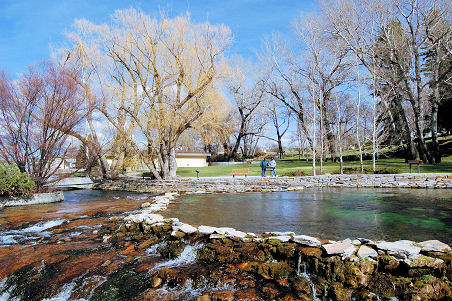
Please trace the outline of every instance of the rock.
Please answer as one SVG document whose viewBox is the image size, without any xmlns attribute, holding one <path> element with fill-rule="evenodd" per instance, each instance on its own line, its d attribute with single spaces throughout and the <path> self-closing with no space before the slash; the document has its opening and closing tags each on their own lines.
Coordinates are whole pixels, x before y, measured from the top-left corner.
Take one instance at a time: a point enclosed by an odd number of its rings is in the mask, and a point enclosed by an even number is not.
<svg viewBox="0 0 452 301">
<path fill-rule="evenodd" d="M 266 263 L 258 265 L 257 269 L 257 273 L 265 278 L 270 279 L 270 278 L 277 279 L 286 279 L 293 270 L 286 262 L 282 261 L 283 262 L 276 262 Z"/>
<path fill-rule="evenodd" d="M 113 262 L 111 260 L 107 260 L 100 266 L 105 267 L 111 264 Z"/>
<path fill-rule="evenodd" d="M 432 268 L 441 268 L 445 266 L 443 260 L 426 256 L 422 255 L 419 255 L 411 257 L 405 261 L 410 267 L 411 268 L 425 267 Z"/>
<path fill-rule="evenodd" d="M 351 242 L 339 242 L 341 243 L 330 244 L 326 244 L 321 247 L 326 251 L 327 255 L 341 255 L 349 257 L 350 256 L 355 252 L 356 248 Z"/>
<path fill-rule="evenodd" d="M 136 258 L 134 256 L 128 255 L 124 261 L 125 262 L 127 263 L 132 261 Z"/>
<path fill-rule="evenodd" d="M 152 288 L 156 288 L 160 286 L 162 284 L 163 280 L 159 277 L 156 277 L 152 278 L 151 282 L 151 286 Z"/>
<path fill-rule="evenodd" d="M 178 238 L 183 238 L 185 235 L 185 233 L 181 231 L 177 230 L 171 232 L 171 236 Z"/>
<path fill-rule="evenodd" d="M 141 204 L 141 208 L 145 208 L 150 206 L 151 204 L 148 202 L 144 202 L 146 203 Z"/>
<path fill-rule="evenodd" d="M 234 296 L 236 300 L 245 300 L 249 301 L 256 300 L 261 300 L 261 299 L 258 294 L 258 291 L 254 288 L 247 288 L 249 289 L 240 290 L 235 292 Z"/>
<path fill-rule="evenodd" d="M 235 230 L 228 230 L 227 232 L 226 230 L 225 236 L 228 237 L 235 237 L 244 238 L 248 235 L 246 233 L 241 231 Z"/>
<path fill-rule="evenodd" d="M 195 297 L 195 299 L 193 300 L 198 301 L 209 301 L 211 300 L 208 294 L 203 294 L 203 295 Z"/>
<path fill-rule="evenodd" d="M 296 234 L 293 232 L 266 232 L 264 233 L 272 236 L 293 236 Z"/>
<path fill-rule="evenodd" d="M 206 294 L 210 295 L 210 299 L 213 301 L 232 301 L 233 299 L 234 294 L 233 291 L 224 289 L 219 289 L 221 290 L 209 290 L 204 292 L 204 294 Z"/>
<path fill-rule="evenodd" d="M 323 251 L 319 248 L 311 247 L 299 247 L 299 251 L 306 256 L 309 257 L 321 258 L 322 252 Z"/>
<path fill-rule="evenodd" d="M 154 237 L 155 238 L 151 238 L 143 242 L 139 245 L 138 244 L 138 249 L 144 249 L 158 242 L 158 238 Z"/>
<path fill-rule="evenodd" d="M 361 245 L 357 253 L 357 256 L 362 259 L 369 257 L 377 257 L 378 255 L 377 251 L 372 248 L 368 247 L 369 246 Z"/>
<path fill-rule="evenodd" d="M 295 242 L 298 244 L 304 245 L 312 247 L 317 247 L 321 246 L 321 243 L 317 238 L 304 235 L 296 235 L 298 236 L 293 236 L 291 239 L 291 241 Z"/>
<path fill-rule="evenodd" d="M 409 241 L 405 240 L 400 240 L 402 241 L 390 242 L 384 242 L 386 241 L 376 243 L 376 247 L 381 250 L 389 251 L 397 253 L 405 254 L 407 256 L 411 256 L 419 254 L 421 250 L 421 248 L 414 245 L 414 242 Z"/>
<path fill-rule="evenodd" d="M 187 234 L 190 234 L 196 232 L 197 230 L 196 228 L 188 224 L 182 224 L 179 229 L 182 233 L 183 232 Z"/>
<path fill-rule="evenodd" d="M 216 228 L 215 232 L 219 234 L 224 235 L 227 233 L 225 232 L 235 231 L 235 229 L 234 228 L 222 227 L 220 228 Z"/>
<path fill-rule="evenodd" d="M 422 248 L 421 249 L 422 251 L 427 252 L 431 251 L 432 252 L 446 252 L 451 250 L 450 246 L 437 240 L 429 240 L 427 241 L 426 241 L 418 243 Z"/>
<path fill-rule="evenodd" d="M 198 231 L 202 234 L 209 235 L 214 233 L 217 228 L 208 226 L 206 226 L 202 225 L 198 227 Z"/>
<path fill-rule="evenodd" d="M 220 234 L 212 234 L 208 237 L 211 239 L 224 239 L 225 237 L 224 235 Z"/>
<path fill-rule="evenodd" d="M 288 242 L 291 238 L 291 236 L 286 236 L 283 235 L 279 236 L 272 236 L 267 239 L 276 239 L 282 242 Z"/>
<path fill-rule="evenodd" d="M 330 291 L 329 297 L 335 300 L 342 301 L 346 301 L 351 300 L 353 292 L 353 290 L 348 288 L 346 288 L 340 283 L 336 282 L 331 285 L 332 291 L 330 288 L 329 293 Z"/>
</svg>

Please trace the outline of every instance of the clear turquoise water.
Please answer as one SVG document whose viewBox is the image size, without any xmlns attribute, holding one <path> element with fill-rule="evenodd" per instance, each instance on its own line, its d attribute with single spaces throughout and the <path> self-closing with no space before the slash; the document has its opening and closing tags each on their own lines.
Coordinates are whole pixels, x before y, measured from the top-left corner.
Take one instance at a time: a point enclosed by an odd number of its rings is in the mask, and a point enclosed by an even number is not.
<svg viewBox="0 0 452 301">
<path fill-rule="evenodd" d="M 355 189 L 333 188 L 315 188 L 294 192 L 230 194 L 192 195 L 178 198 L 164 214 L 169 217 L 178 217 L 181 221 L 195 225 L 230 226 L 242 231 L 260 233 L 268 231 L 292 231 L 298 234 L 312 235 L 327 239 L 339 239 L 361 237 L 377 240 L 392 240 L 407 239 L 417 241 L 435 239 L 452 244 L 452 194 L 450 190 L 398 189 Z"/>
</svg>

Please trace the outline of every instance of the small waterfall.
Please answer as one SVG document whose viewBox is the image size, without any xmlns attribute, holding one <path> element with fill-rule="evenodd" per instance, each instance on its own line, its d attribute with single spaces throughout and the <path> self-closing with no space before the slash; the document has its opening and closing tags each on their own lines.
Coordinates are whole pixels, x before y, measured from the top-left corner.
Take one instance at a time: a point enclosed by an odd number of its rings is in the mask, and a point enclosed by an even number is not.
<svg viewBox="0 0 452 301">
<path fill-rule="evenodd" d="M 297 276 L 305 278 L 308 282 L 311 288 L 311 289 L 313 296 L 312 296 L 314 301 L 320 301 L 320 299 L 316 297 L 316 291 L 315 286 L 306 270 L 306 264 L 303 265 L 303 272 L 301 272 L 301 267 L 300 269 L 301 263 L 301 255 L 299 255 L 298 259 L 297 272 Z"/>
<path fill-rule="evenodd" d="M 183 251 L 180 255 L 180 256 L 172 260 L 157 264 L 154 268 L 154 269 L 162 267 L 170 267 L 189 264 L 194 263 L 196 260 L 197 250 L 203 247 L 203 244 L 197 243 L 194 245 L 186 245 Z"/>
<path fill-rule="evenodd" d="M 149 256 L 155 256 L 159 255 L 158 253 L 158 249 L 162 247 L 166 246 L 167 243 L 163 241 L 163 242 L 158 243 L 153 245 L 150 247 L 146 249 L 146 254 Z"/>
</svg>

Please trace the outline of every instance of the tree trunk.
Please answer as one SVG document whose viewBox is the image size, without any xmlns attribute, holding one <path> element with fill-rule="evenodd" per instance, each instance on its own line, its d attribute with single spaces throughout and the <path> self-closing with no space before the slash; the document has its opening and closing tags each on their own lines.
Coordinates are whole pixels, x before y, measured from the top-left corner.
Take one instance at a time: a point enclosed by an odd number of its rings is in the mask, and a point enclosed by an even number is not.
<svg viewBox="0 0 452 301">
<path fill-rule="evenodd" d="M 434 78 L 435 82 L 434 91 L 434 97 L 431 98 L 431 112 L 430 129 L 432 137 L 432 147 L 433 153 L 434 163 L 441 163 L 441 154 L 438 139 L 437 123 L 438 111 L 438 105 L 440 101 L 440 94 L 439 71 L 440 67 L 439 56 L 439 46 L 437 46 L 436 55 L 436 60 L 434 68 Z"/>
</svg>

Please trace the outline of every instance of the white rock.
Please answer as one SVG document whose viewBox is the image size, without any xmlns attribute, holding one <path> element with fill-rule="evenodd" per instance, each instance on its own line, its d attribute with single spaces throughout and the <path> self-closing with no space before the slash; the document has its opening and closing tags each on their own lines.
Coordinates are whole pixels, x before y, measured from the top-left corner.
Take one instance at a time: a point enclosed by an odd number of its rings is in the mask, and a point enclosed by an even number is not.
<svg viewBox="0 0 452 301">
<path fill-rule="evenodd" d="M 386 241 L 378 242 L 376 244 L 377 249 L 403 254 L 407 256 L 412 256 L 420 253 L 421 248 L 420 247 L 414 246 L 414 242 L 405 240 L 400 240 L 402 241 L 390 242 L 384 242 Z"/>
<path fill-rule="evenodd" d="M 219 234 L 224 235 L 227 233 L 225 232 L 231 231 L 235 231 L 235 229 L 234 228 L 222 227 L 220 228 L 216 228 L 215 232 Z"/>
<path fill-rule="evenodd" d="M 236 230 L 228 230 L 227 232 L 226 230 L 225 236 L 230 237 L 237 237 L 242 238 L 246 237 L 247 234 L 244 232 Z"/>
<path fill-rule="evenodd" d="M 318 247 L 322 244 L 321 243 L 317 238 L 304 235 L 298 235 L 291 237 L 291 241 L 304 245 L 314 247 Z"/>
<path fill-rule="evenodd" d="M 276 236 L 268 237 L 268 239 L 276 239 L 281 241 L 282 242 L 288 242 L 291 238 L 291 236 L 285 235 L 278 235 L 280 236 Z"/>
<path fill-rule="evenodd" d="M 426 241 L 418 243 L 422 248 L 422 251 L 428 252 L 426 251 L 439 252 L 446 252 L 451 250 L 450 246 L 437 240 L 429 240 L 427 241 Z"/>
<path fill-rule="evenodd" d="M 361 241 L 357 239 L 356 239 L 351 242 L 355 245 L 361 245 Z"/>
<path fill-rule="evenodd" d="M 361 258 L 373 257 L 377 257 L 378 255 L 377 251 L 372 248 L 368 247 L 369 246 L 362 245 L 359 249 L 357 253 L 357 256 Z"/>
<path fill-rule="evenodd" d="M 180 231 L 184 233 L 189 234 L 193 233 L 197 231 L 197 228 L 191 225 L 187 224 L 182 224 L 179 229 Z"/>
<path fill-rule="evenodd" d="M 251 232 L 247 232 L 247 235 L 253 237 L 257 237 L 257 235 L 256 234 Z"/>
<path fill-rule="evenodd" d="M 148 202 L 144 202 L 146 203 L 141 204 L 141 208 L 149 207 L 151 204 Z"/>
<path fill-rule="evenodd" d="M 328 255 L 341 255 L 346 257 L 350 257 L 355 252 L 356 248 L 351 242 L 338 242 L 340 243 L 330 244 L 326 244 L 321 247 L 326 251 Z"/>
<path fill-rule="evenodd" d="M 198 227 L 198 231 L 202 234 L 209 235 L 214 233 L 217 228 L 214 227 L 201 225 L 201 226 Z"/>
</svg>

